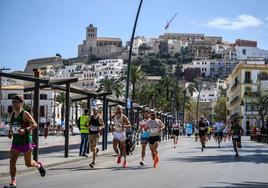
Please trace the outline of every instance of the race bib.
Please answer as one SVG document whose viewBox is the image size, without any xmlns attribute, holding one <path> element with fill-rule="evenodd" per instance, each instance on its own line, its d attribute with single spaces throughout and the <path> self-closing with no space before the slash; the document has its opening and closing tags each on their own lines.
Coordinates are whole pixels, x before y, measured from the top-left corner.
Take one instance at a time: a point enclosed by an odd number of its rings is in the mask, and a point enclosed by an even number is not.
<svg viewBox="0 0 268 188">
<path fill-rule="evenodd" d="M 90 130 L 93 131 L 98 131 L 98 127 L 95 126 L 91 126 Z"/>
<path fill-rule="evenodd" d="M 13 134 L 19 134 L 19 129 L 21 128 L 19 124 L 17 123 L 13 123 L 12 126 L 12 130 Z"/>
<path fill-rule="evenodd" d="M 200 130 L 205 130 L 205 127 L 200 127 Z"/>
<path fill-rule="evenodd" d="M 238 139 L 240 137 L 237 135 L 233 135 L 233 139 Z"/>
<path fill-rule="evenodd" d="M 159 129 L 157 128 L 151 128 L 150 131 L 152 134 L 159 133 Z"/>
</svg>

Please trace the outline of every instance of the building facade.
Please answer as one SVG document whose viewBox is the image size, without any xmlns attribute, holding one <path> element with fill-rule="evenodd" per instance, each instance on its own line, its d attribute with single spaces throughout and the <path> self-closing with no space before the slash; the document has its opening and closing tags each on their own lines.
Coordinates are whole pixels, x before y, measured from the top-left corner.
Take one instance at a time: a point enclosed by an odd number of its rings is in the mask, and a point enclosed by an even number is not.
<svg viewBox="0 0 268 188">
<path fill-rule="evenodd" d="M 251 126 L 257 125 L 258 111 L 258 106 L 256 105 L 257 95 L 257 79 L 259 74 L 263 72 L 268 72 L 268 66 L 263 62 L 262 64 L 258 63 L 254 64 L 244 63 L 240 63 L 229 76 L 227 80 L 228 81 L 227 98 L 227 108 L 228 120 L 235 116 L 240 116 L 240 123 L 244 129 L 244 130 L 248 131 L 253 127 Z"/>
<path fill-rule="evenodd" d="M 119 38 L 98 37 L 97 36 L 97 27 L 94 27 L 91 23 L 86 29 L 86 40 L 83 41 L 83 44 L 78 45 L 78 57 L 89 56 L 93 55 L 99 58 L 110 58 L 119 54 L 123 49 L 122 44 L 122 40 Z"/>
</svg>

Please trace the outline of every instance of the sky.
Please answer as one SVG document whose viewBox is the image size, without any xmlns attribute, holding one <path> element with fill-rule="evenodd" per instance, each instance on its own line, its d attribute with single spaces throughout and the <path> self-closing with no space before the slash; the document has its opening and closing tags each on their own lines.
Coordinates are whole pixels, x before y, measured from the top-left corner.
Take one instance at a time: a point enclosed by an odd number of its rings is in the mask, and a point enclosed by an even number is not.
<svg viewBox="0 0 268 188">
<path fill-rule="evenodd" d="M 91 24 L 98 28 L 98 37 L 118 37 L 122 39 L 124 43 L 130 39 L 136 14 L 140 0 L 0 0 L 0 68 L 10 68 L 12 71 L 19 70 L 23 71 L 26 65 L 28 60 L 54 56 L 57 52 L 64 58 L 68 58 L 77 57 L 78 50 L 77 46 L 82 43 L 86 36 L 86 27 Z M 233 42 L 237 39 L 257 40 L 259 48 L 268 50 L 268 0 L 143 0 L 142 6 L 138 22 L 135 36 L 156 37 L 166 32 L 191 33 L 201 33 L 211 36 L 222 36 L 224 41 Z M 171 19 L 177 12 L 177 15 L 166 31 L 165 28 L 167 21 Z"/>
</svg>

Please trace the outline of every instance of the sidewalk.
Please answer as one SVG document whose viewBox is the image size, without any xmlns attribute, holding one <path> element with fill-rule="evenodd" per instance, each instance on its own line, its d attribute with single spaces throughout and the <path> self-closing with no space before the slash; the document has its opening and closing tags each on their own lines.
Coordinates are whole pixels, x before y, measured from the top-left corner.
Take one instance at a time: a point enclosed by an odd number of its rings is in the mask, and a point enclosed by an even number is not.
<svg viewBox="0 0 268 188">
<path fill-rule="evenodd" d="M 91 157 L 91 155 L 89 156 L 90 158 L 83 157 L 79 157 L 79 149 L 80 141 L 81 139 L 79 135 L 74 136 L 70 136 L 69 143 L 69 157 L 67 158 L 64 157 L 64 136 L 50 136 L 46 139 L 42 136 L 39 137 L 39 160 L 46 166 L 44 167 L 49 167 L 61 164 L 68 163 L 81 160 L 89 160 Z M 11 140 L 6 137 L 0 137 L 0 179 L 4 178 L 9 176 L 9 152 L 11 144 Z M 17 175 L 26 172 L 36 170 L 35 168 L 27 168 L 25 165 L 23 155 L 21 154 L 17 162 Z M 98 143 L 98 148 L 100 149 L 99 154 L 100 155 L 108 154 L 113 152 L 111 144 L 112 138 L 112 134 L 108 134 L 108 147 L 106 151 L 101 151 L 101 142 Z"/>
</svg>

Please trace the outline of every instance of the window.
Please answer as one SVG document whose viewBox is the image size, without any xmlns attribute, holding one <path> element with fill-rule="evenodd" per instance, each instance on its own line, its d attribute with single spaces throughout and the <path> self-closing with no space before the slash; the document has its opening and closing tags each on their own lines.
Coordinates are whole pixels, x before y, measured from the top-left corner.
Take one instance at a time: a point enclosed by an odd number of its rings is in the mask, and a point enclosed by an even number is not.
<svg viewBox="0 0 268 188">
<path fill-rule="evenodd" d="M 40 94 L 40 100 L 47 100 L 47 94 Z"/>
<path fill-rule="evenodd" d="M 12 94 L 8 94 L 8 99 L 11 99 L 17 95 L 16 93 L 10 93 Z"/>
<path fill-rule="evenodd" d="M 251 83 L 251 72 L 247 72 L 249 71 L 245 72 L 245 83 Z"/>
<path fill-rule="evenodd" d="M 32 97 L 31 96 L 33 95 L 29 94 L 24 94 L 24 99 L 31 99 Z"/>
<path fill-rule="evenodd" d="M 12 106 L 8 106 L 8 113 L 12 113 L 13 109 L 12 111 Z"/>
<path fill-rule="evenodd" d="M 242 54 L 245 55 L 246 55 L 246 49 L 242 49 Z"/>
<path fill-rule="evenodd" d="M 45 115 L 45 106 L 40 106 L 40 117 L 44 117 Z"/>
</svg>

